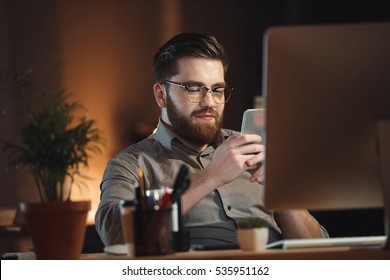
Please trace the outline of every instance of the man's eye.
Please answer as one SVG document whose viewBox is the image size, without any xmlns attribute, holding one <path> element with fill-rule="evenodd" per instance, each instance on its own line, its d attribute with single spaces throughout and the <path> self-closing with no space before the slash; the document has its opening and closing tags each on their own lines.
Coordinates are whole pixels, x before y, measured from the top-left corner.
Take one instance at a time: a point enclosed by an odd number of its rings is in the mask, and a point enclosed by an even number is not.
<svg viewBox="0 0 390 280">
<path fill-rule="evenodd" d="M 200 91 L 200 87 L 196 85 L 189 85 L 185 88 L 190 92 L 198 92 Z"/>
<path fill-rule="evenodd" d="M 223 94 L 225 89 L 225 87 L 218 87 L 220 88 L 215 88 L 212 90 L 214 93 Z"/>
</svg>

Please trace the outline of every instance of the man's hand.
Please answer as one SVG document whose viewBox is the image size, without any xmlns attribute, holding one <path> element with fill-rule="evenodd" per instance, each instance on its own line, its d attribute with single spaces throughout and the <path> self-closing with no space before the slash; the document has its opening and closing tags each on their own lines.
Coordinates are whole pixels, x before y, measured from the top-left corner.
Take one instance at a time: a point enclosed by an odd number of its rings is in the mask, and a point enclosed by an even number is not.
<svg viewBox="0 0 390 280">
<path fill-rule="evenodd" d="M 261 137 L 255 134 L 244 134 L 231 137 L 217 148 L 209 165 L 205 169 L 200 170 L 191 177 L 191 184 L 189 190 L 182 195 L 182 213 L 184 214 L 206 196 L 216 188 L 232 181 L 246 171 L 250 172 L 252 175 L 250 180 L 253 182 L 257 181 L 260 182 L 262 178 L 263 168 L 259 166 L 264 159 L 264 145 L 260 145 Z"/>
<path fill-rule="evenodd" d="M 262 183 L 264 182 L 265 174 L 265 170 L 263 160 L 261 160 L 261 162 L 257 164 L 252 167 L 253 169 L 247 171 L 252 175 L 250 179 L 251 183 L 255 182 Z"/>
<path fill-rule="evenodd" d="M 206 169 L 213 170 L 213 174 L 220 183 L 219 185 L 225 184 L 233 180 L 246 171 L 250 172 L 252 174 L 251 178 L 251 182 L 261 182 L 264 177 L 264 170 L 262 162 L 264 161 L 264 145 L 260 144 L 261 137 L 255 134 L 243 134 L 241 135 L 231 137 L 217 148 L 210 164 Z"/>
</svg>

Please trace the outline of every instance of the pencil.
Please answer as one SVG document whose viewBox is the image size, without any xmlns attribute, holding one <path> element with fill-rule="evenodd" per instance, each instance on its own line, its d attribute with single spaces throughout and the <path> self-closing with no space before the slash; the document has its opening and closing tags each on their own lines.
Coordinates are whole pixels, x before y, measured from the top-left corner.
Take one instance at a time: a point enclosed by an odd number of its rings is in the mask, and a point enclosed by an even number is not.
<svg viewBox="0 0 390 280">
<path fill-rule="evenodd" d="M 141 201 L 140 202 L 143 209 L 145 209 L 146 205 L 145 204 L 145 191 L 144 180 L 144 176 L 142 168 L 139 167 L 138 170 L 139 185 L 141 197 Z"/>
</svg>

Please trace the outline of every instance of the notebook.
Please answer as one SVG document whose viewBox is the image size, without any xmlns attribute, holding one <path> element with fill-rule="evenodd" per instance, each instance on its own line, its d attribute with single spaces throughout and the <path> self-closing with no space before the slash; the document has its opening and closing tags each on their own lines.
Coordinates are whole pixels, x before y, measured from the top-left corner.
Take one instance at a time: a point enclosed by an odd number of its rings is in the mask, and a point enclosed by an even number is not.
<svg viewBox="0 0 390 280">
<path fill-rule="evenodd" d="M 311 248 L 334 247 L 367 247 L 380 248 L 385 245 L 386 240 L 386 236 L 361 236 L 357 237 L 344 237 L 317 239 L 293 239 L 281 240 L 271 243 L 266 246 L 267 249 L 277 248 L 288 249 L 298 249 Z"/>
</svg>

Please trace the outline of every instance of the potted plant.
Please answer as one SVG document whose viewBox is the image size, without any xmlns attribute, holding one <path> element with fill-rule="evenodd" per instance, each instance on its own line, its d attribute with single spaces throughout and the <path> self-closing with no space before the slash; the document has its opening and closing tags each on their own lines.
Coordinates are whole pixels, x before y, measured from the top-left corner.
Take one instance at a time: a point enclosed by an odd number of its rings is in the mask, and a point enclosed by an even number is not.
<svg viewBox="0 0 390 280">
<path fill-rule="evenodd" d="M 269 227 L 268 223 L 264 220 L 259 218 L 248 218 L 239 223 L 237 231 L 237 237 L 239 245 L 242 250 L 261 250 L 265 249 L 265 247 L 268 241 Z"/>
<path fill-rule="evenodd" d="M 17 166 L 26 166 L 34 178 L 40 201 L 36 203 L 24 202 L 20 203 L 20 209 L 25 219 L 32 238 L 35 253 L 38 259 L 77 259 L 81 253 L 85 232 L 87 214 L 91 205 L 91 201 L 70 201 L 71 191 L 77 177 L 86 178 L 80 172 L 80 166 L 88 166 L 88 160 L 92 155 L 100 153 L 104 140 L 99 129 L 97 129 L 95 120 L 88 118 L 85 108 L 79 102 L 68 102 L 70 95 L 66 90 L 58 90 L 35 86 L 31 79 L 31 70 L 21 75 L 8 75 L 8 84 L 2 87 L 6 91 L 19 96 L 23 100 L 28 100 L 26 94 L 32 94 L 38 105 L 34 108 L 27 106 L 24 111 L 28 122 L 20 129 L 21 143 L 16 143 L 2 139 L 3 151 L 8 154 L 9 162 Z M 79 185 L 81 181 L 77 181 Z"/>
</svg>

